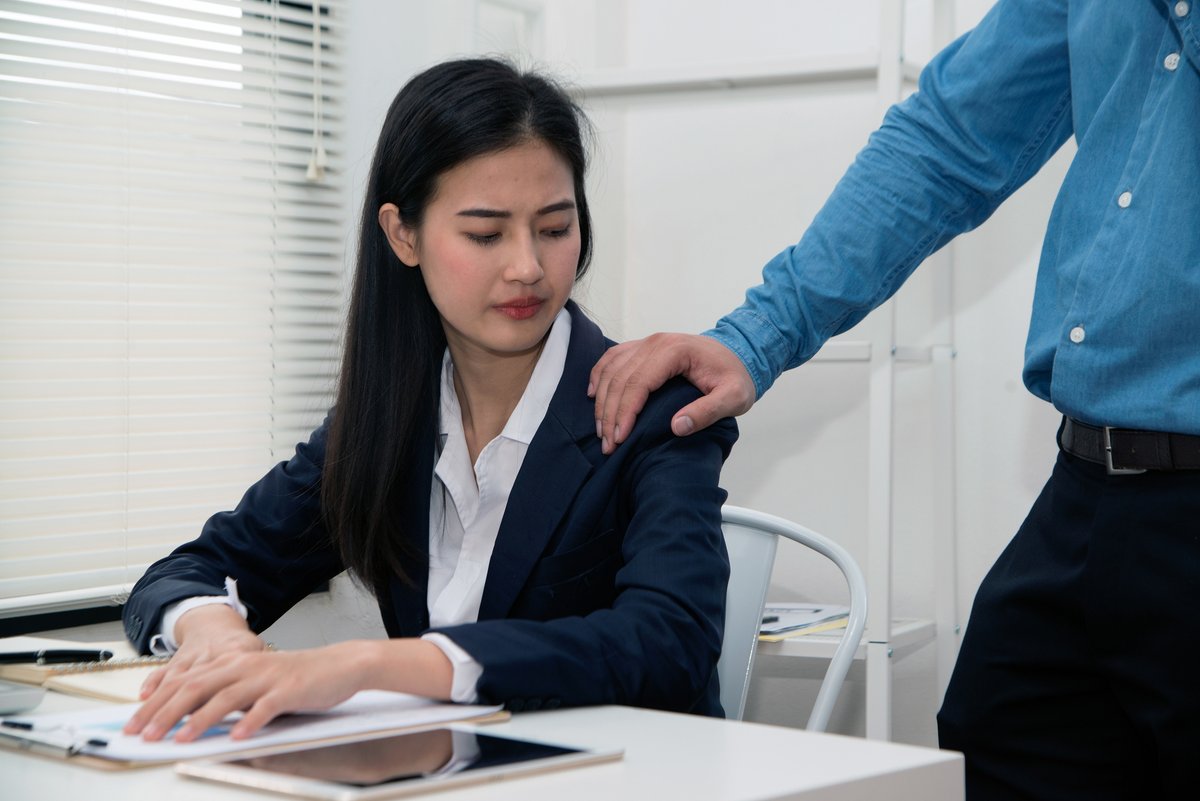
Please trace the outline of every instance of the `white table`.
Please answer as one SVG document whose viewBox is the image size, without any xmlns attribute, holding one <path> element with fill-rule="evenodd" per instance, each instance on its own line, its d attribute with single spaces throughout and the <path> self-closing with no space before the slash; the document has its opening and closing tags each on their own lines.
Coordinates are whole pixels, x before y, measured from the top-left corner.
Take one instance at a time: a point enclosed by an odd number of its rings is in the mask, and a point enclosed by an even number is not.
<svg viewBox="0 0 1200 801">
<path fill-rule="evenodd" d="M 581 801 L 634 801 L 638 799 L 711 799 L 725 801 L 788 799 L 922 801 L 960 801 L 963 797 L 961 756 L 951 752 L 771 726 L 612 706 L 518 714 L 509 722 L 487 726 L 486 731 L 585 747 L 624 748 L 623 760 L 438 793 L 429 797 L 438 801 L 533 801 L 547 799 Z M 119 771 L 102 771 L 50 758 L 0 749 L 0 787 L 5 798 L 60 799 L 87 801 L 139 801 L 143 799 L 202 801 L 281 798 L 272 795 L 178 777 L 169 766 Z M 57 711 L 80 706 L 80 700 L 50 695 L 38 711 Z"/>
</svg>

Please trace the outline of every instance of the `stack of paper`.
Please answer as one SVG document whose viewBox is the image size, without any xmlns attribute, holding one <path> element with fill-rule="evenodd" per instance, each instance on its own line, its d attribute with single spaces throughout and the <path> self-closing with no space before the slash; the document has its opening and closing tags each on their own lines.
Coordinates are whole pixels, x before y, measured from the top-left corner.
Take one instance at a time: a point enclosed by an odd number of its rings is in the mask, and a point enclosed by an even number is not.
<svg viewBox="0 0 1200 801">
<path fill-rule="evenodd" d="M 792 637 L 829 631 L 845 627 L 849 616 L 849 607 L 839 605 L 792 603 L 768 603 L 763 612 L 763 622 L 760 629 L 759 641 L 774 642 Z"/>
</svg>

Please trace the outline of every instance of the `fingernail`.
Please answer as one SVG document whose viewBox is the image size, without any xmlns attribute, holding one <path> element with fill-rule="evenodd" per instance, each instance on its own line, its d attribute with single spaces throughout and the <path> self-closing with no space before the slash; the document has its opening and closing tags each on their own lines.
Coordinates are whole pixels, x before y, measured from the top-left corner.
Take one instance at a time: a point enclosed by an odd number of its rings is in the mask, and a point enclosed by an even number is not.
<svg viewBox="0 0 1200 801">
<path fill-rule="evenodd" d="M 673 421 L 672 427 L 675 434 L 681 436 L 691 434 L 694 429 L 694 423 L 690 417 L 686 416 L 680 416 Z"/>
<path fill-rule="evenodd" d="M 602 453 L 607 454 L 610 452 L 611 448 L 609 440 L 606 438 L 602 438 Z"/>
<path fill-rule="evenodd" d="M 190 724 L 184 724 L 177 732 L 175 737 L 176 741 L 189 741 L 192 737 L 193 730 Z"/>
<path fill-rule="evenodd" d="M 596 421 L 596 434 L 597 438 L 603 438 L 602 423 L 598 418 Z"/>
<path fill-rule="evenodd" d="M 621 430 L 619 425 L 614 426 L 614 440 L 619 442 L 621 439 Z"/>
<path fill-rule="evenodd" d="M 160 726 L 156 724 L 149 724 L 142 732 L 143 739 L 148 740 L 153 740 L 158 739 L 162 732 L 162 730 Z"/>
<path fill-rule="evenodd" d="M 594 397 L 594 385 L 590 380 L 587 387 L 586 394 L 590 397 Z"/>
</svg>

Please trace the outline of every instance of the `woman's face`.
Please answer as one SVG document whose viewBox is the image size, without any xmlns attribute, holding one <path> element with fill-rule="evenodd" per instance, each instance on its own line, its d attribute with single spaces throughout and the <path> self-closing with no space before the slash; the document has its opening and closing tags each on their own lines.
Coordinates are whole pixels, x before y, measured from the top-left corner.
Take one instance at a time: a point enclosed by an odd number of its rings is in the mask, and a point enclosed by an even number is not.
<svg viewBox="0 0 1200 801">
<path fill-rule="evenodd" d="M 400 222 L 395 206 L 389 203 L 380 210 L 380 221 L 398 258 L 413 269 L 420 269 L 430 295 L 441 316 L 453 359 L 516 356 L 537 352 L 554 319 L 567 300 L 573 286 L 581 245 L 573 178 L 569 164 L 541 140 L 532 140 L 498 152 L 477 156 L 441 174 L 419 230 Z"/>
</svg>

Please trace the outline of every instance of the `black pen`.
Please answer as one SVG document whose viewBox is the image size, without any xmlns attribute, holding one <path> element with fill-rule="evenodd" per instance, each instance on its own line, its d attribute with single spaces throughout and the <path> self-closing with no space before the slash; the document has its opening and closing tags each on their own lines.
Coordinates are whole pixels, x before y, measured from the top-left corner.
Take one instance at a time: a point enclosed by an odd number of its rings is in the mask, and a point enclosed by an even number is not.
<svg viewBox="0 0 1200 801">
<path fill-rule="evenodd" d="M 35 651 L 0 653 L 0 664 L 34 663 L 39 665 L 81 662 L 100 662 L 110 660 L 113 656 L 113 652 L 100 649 L 43 649 Z"/>
</svg>

